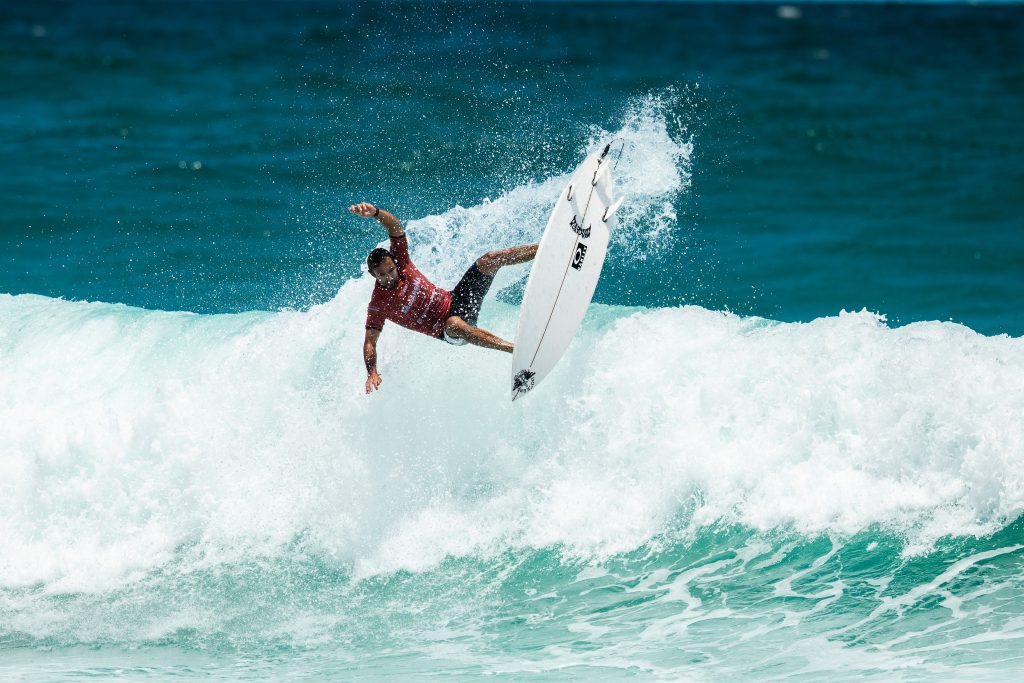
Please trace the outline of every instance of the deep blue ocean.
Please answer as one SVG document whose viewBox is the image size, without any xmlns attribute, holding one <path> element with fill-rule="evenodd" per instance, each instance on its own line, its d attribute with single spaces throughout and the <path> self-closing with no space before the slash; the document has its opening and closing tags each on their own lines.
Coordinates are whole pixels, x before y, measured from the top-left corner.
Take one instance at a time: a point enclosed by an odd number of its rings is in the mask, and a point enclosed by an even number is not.
<svg viewBox="0 0 1024 683">
<path fill-rule="evenodd" d="M 1024 4 L 563 3 L 115 2 L 4 0 L 0 23 L 0 681 L 376 680 L 1019 681 L 1024 675 Z M 612 138 L 624 142 L 614 179 L 625 200 L 592 308 L 559 367 L 524 400 L 509 404 L 509 356 L 447 345 L 389 325 L 378 344 L 383 390 L 364 396 L 363 325 L 372 284 L 363 260 L 387 236 L 376 223 L 347 214 L 349 204 L 370 200 L 404 220 L 415 262 L 437 285 L 450 288 L 480 253 L 536 239 L 575 165 Z M 480 325 L 512 339 L 528 267 L 504 268 L 482 309 Z"/>
</svg>

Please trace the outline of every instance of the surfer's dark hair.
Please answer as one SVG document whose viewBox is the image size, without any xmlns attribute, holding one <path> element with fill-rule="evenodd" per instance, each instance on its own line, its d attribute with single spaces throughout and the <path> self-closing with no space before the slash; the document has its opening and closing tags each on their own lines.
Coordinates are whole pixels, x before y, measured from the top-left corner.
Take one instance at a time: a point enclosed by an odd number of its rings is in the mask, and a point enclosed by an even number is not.
<svg viewBox="0 0 1024 683">
<path fill-rule="evenodd" d="M 367 266 L 371 271 L 383 261 L 385 257 L 389 257 L 395 260 L 390 251 L 382 247 L 378 247 L 370 252 L 367 258 Z"/>
</svg>

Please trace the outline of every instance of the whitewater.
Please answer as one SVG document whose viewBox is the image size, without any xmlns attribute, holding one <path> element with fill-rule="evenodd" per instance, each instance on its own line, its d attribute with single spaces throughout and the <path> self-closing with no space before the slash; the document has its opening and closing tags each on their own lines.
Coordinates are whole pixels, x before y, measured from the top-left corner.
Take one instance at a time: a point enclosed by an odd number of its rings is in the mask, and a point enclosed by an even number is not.
<svg viewBox="0 0 1024 683">
<path fill-rule="evenodd" d="M 806 322 L 782 322 L 697 307 L 626 307 L 595 302 L 560 366 L 526 401 L 507 402 L 509 357 L 477 348 L 454 348 L 388 325 L 378 344 L 383 390 L 366 397 L 360 350 L 372 279 L 365 275 L 345 281 L 331 301 L 302 310 L 203 315 L 24 295 L 0 295 L 0 643 L 67 654 L 68 671 L 94 672 L 104 647 L 136 653 L 127 678 L 194 673 L 229 679 L 232 665 L 271 653 L 293 653 L 250 670 L 268 675 L 411 676 L 444 669 L 452 676 L 561 674 L 589 679 L 633 674 L 668 680 L 800 677 L 1001 679 L 1022 668 L 1024 535 L 1024 341 L 935 320 L 890 326 L 883 312 L 844 311 Z M 627 143 L 616 177 L 626 200 L 608 260 L 644 260 L 669 244 L 693 238 L 680 226 L 673 198 L 689 190 L 693 142 L 670 131 L 657 103 L 645 102 L 629 113 L 618 131 L 594 130 L 581 155 L 615 136 Z M 434 282 L 449 288 L 473 259 L 490 248 L 536 240 L 567 174 L 516 185 L 490 201 L 406 220 L 414 261 Z M 483 307 L 480 324 L 507 338 L 513 337 L 526 269 L 505 268 Z M 50 664 L 10 661 L 25 680 L 52 675 Z"/>
</svg>

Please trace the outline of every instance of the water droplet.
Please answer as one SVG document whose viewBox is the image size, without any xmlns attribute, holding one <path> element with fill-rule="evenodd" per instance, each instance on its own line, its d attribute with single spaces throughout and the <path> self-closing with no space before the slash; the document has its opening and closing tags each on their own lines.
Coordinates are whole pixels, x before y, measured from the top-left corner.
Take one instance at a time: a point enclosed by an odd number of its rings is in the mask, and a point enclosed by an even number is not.
<svg viewBox="0 0 1024 683">
<path fill-rule="evenodd" d="M 792 5 L 782 5 L 777 7 L 776 13 L 779 18 L 787 20 L 793 20 L 801 18 L 802 12 L 800 8 Z"/>
</svg>

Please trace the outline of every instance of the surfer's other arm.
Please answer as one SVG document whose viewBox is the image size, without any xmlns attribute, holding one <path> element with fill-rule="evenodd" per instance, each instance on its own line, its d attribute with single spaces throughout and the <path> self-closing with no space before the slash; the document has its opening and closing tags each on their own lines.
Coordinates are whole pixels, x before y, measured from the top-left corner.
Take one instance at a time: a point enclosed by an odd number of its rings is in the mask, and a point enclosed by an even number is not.
<svg viewBox="0 0 1024 683">
<path fill-rule="evenodd" d="M 380 335 L 381 331 L 373 328 L 366 328 L 365 333 L 363 352 L 365 365 L 368 373 L 368 377 L 365 384 L 365 391 L 368 394 L 380 387 L 382 378 L 379 374 L 376 367 L 376 342 Z"/>
<path fill-rule="evenodd" d="M 362 217 L 374 218 L 384 226 L 388 230 L 389 237 L 394 238 L 401 237 L 405 235 L 403 227 L 401 223 L 393 214 L 374 205 L 368 202 L 363 202 L 350 206 L 349 211 Z"/>
</svg>

